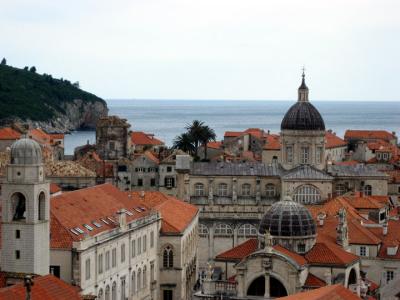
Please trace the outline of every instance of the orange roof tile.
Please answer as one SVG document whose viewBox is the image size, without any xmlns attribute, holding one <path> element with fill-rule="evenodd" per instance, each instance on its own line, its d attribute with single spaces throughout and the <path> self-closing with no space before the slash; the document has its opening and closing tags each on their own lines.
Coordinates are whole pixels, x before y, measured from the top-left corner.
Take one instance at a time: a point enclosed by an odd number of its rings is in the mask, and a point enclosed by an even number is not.
<svg viewBox="0 0 400 300">
<path fill-rule="evenodd" d="M 386 235 L 383 234 L 383 229 L 380 227 L 376 228 L 368 228 L 377 238 L 381 239 L 383 243 L 379 250 L 378 257 L 383 258 L 400 259 L 400 247 L 398 247 L 397 251 L 395 255 L 387 255 L 387 248 L 390 247 L 399 246 L 400 244 L 400 221 L 396 220 L 388 220 L 388 230 Z"/>
<path fill-rule="evenodd" d="M 50 133 L 52 134 L 48 134 L 51 138 L 52 139 L 64 139 L 65 135 L 62 133 Z"/>
<path fill-rule="evenodd" d="M 144 154 L 147 158 L 157 164 L 159 164 L 159 159 L 150 151 L 146 151 Z"/>
<path fill-rule="evenodd" d="M 387 131 L 381 130 L 346 130 L 344 138 L 346 139 L 344 140 L 353 139 L 365 139 L 369 140 L 378 139 L 382 139 L 388 141 L 395 138 L 395 136 L 391 133 Z"/>
<path fill-rule="evenodd" d="M 78 241 L 84 238 L 83 234 L 76 235 L 69 230 L 78 227 L 86 234 L 92 236 L 118 227 L 117 222 L 116 213 L 122 209 L 128 210 L 133 214 L 132 216 L 126 215 L 127 222 L 143 217 L 151 213 L 151 210 L 142 202 L 140 202 L 136 199 L 131 199 L 127 194 L 110 184 L 104 184 L 69 192 L 65 192 L 59 195 L 52 197 L 50 202 L 51 216 L 51 246 L 55 248 L 61 247 L 60 245 L 67 245 L 69 249 L 72 245 L 72 241 Z M 146 210 L 139 212 L 135 209 L 142 206 Z M 93 220 L 102 225 L 99 228 L 94 225 Z M 88 230 L 83 224 L 91 226 L 94 230 Z M 108 223 L 107 225 L 101 219 L 105 219 Z M 109 220 L 109 216 L 115 223 Z"/>
<path fill-rule="evenodd" d="M 143 132 L 139 131 L 135 131 L 131 132 L 131 142 L 135 145 L 154 145 L 152 146 L 159 145 L 164 145 L 164 142 L 156 138 L 151 134 L 147 134 Z"/>
<path fill-rule="evenodd" d="M 50 194 L 53 194 L 61 191 L 61 189 L 58 185 L 54 183 L 50 183 Z"/>
<path fill-rule="evenodd" d="M 73 300 L 84 299 L 79 294 L 76 288 L 72 286 L 52 275 L 48 275 L 44 276 L 38 276 L 33 279 L 33 285 L 31 291 L 31 299 L 50 300 Z M 7 300 L 11 299 L 16 300 L 26 300 L 26 290 L 23 283 L 19 283 L 12 286 L 0 289 L 0 300 Z"/>
<path fill-rule="evenodd" d="M 209 142 L 207 143 L 207 147 L 213 149 L 221 149 L 222 146 L 222 142 L 220 141 L 216 141 L 214 142 Z"/>
<path fill-rule="evenodd" d="M 325 134 L 325 138 L 326 142 L 325 146 L 327 150 L 328 149 L 339 147 L 342 147 L 347 146 L 347 142 L 342 139 L 331 132 L 330 131 L 326 131 Z"/>
<path fill-rule="evenodd" d="M 305 258 L 307 259 L 308 263 L 318 265 L 322 264 L 325 265 L 331 265 L 342 266 L 347 265 L 359 260 L 358 256 L 346 251 L 342 248 L 336 244 L 318 235 L 317 242 L 309 252 L 305 254 Z"/>
<path fill-rule="evenodd" d="M 39 128 L 35 128 L 37 129 L 33 129 L 29 130 L 28 135 L 28 136 L 36 141 L 40 144 L 49 144 L 51 141 L 51 139 L 49 135 L 41 129 Z"/>
<path fill-rule="evenodd" d="M 242 135 L 243 133 L 244 132 L 232 131 L 227 131 L 224 133 L 224 137 L 237 137 Z"/>
<path fill-rule="evenodd" d="M 308 276 L 305 282 L 304 287 L 311 288 L 317 288 L 321 287 L 326 286 L 326 282 L 316 276 L 311 273 L 308 273 Z"/>
<path fill-rule="evenodd" d="M 298 264 L 301 266 L 307 264 L 307 260 L 302 256 L 283 247 L 279 245 L 276 245 L 272 248 L 279 252 L 293 259 Z"/>
<path fill-rule="evenodd" d="M 166 195 L 160 192 L 152 191 L 147 191 L 143 194 L 137 191 L 138 192 L 126 192 L 129 198 L 144 204 L 148 207 L 153 208 L 161 213 L 162 223 L 161 232 L 167 234 L 176 234 L 184 232 L 185 230 L 191 223 L 198 213 L 198 209 L 196 206 L 177 199 L 171 196 Z"/>
<path fill-rule="evenodd" d="M 280 139 L 279 135 L 271 134 L 267 134 L 266 136 L 265 134 L 265 138 L 266 144 L 265 142 L 264 149 L 267 150 L 280 150 L 281 148 Z"/>
<path fill-rule="evenodd" d="M 16 140 L 20 138 L 21 136 L 21 134 L 17 131 L 9 127 L 4 127 L 6 128 L 0 128 L 0 140 Z"/>
<path fill-rule="evenodd" d="M 335 285 L 331 285 L 312 290 L 304 292 L 294 294 L 289 296 L 279 298 L 277 299 L 284 300 L 341 300 L 360 300 L 360 298 L 342 285 L 337 284 Z"/>
<path fill-rule="evenodd" d="M 258 246 L 258 239 L 254 238 L 250 239 L 249 239 L 235 247 L 217 255 L 215 259 L 217 260 L 224 261 L 239 261 L 246 257 L 257 250 Z"/>
<path fill-rule="evenodd" d="M 351 165 L 353 166 L 359 164 L 360 162 L 355 160 L 351 160 L 349 161 L 345 161 L 339 162 L 337 161 L 333 162 L 333 164 L 338 165 L 342 165 L 346 166 L 347 165 Z"/>
</svg>

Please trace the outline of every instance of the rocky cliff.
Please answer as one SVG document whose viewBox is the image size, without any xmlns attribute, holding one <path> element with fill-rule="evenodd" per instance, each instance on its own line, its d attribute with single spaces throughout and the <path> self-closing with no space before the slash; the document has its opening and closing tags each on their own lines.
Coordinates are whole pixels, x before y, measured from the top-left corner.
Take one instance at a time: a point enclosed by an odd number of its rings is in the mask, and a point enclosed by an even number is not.
<svg viewBox="0 0 400 300">
<path fill-rule="evenodd" d="M 47 74 L 37 74 L 36 69 L 30 68 L 19 69 L 3 64 L 0 67 L 0 126 L 16 122 L 30 125 L 36 127 L 40 127 L 50 132 L 65 132 L 78 129 L 94 129 L 98 118 L 108 115 L 108 110 L 106 102 L 102 99 L 90 93 L 80 89 L 78 82 L 74 83 L 64 79 L 56 79 Z"/>
</svg>

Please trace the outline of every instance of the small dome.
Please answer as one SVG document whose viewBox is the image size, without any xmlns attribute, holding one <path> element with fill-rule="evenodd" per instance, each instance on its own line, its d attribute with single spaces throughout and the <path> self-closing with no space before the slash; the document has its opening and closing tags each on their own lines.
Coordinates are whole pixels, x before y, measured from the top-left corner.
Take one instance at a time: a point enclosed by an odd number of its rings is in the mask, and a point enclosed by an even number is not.
<svg viewBox="0 0 400 300">
<path fill-rule="evenodd" d="M 292 201 L 291 197 L 286 197 L 285 200 L 274 203 L 271 207 L 265 214 L 260 223 L 259 232 L 262 236 L 268 230 L 271 235 L 275 237 L 288 237 L 311 236 L 316 235 L 316 225 L 310 213 L 306 207 L 299 203 Z"/>
<path fill-rule="evenodd" d="M 298 101 L 288 110 L 283 119 L 281 125 L 281 130 L 325 130 L 325 126 L 324 121 L 321 115 L 318 111 L 310 102 L 306 102 Z"/>
<path fill-rule="evenodd" d="M 27 138 L 22 138 L 13 143 L 11 147 L 11 164 L 26 165 L 34 165 L 42 163 L 42 153 L 40 145 L 35 141 L 31 139 Z"/>
</svg>

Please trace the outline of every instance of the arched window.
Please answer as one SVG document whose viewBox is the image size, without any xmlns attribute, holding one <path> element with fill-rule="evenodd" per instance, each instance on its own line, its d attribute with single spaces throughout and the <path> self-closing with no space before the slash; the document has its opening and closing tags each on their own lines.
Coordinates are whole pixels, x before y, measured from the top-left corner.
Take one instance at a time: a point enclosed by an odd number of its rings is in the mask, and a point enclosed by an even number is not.
<svg viewBox="0 0 400 300">
<path fill-rule="evenodd" d="M 336 195 L 339 196 L 340 196 L 346 193 L 346 188 L 344 184 L 337 184 L 336 187 Z"/>
<path fill-rule="evenodd" d="M 199 235 L 206 236 L 209 234 L 209 231 L 207 226 L 203 224 L 200 223 L 198 229 Z"/>
<path fill-rule="evenodd" d="M 365 185 L 363 189 L 364 194 L 368 196 L 372 195 L 372 186 L 370 185 Z"/>
<path fill-rule="evenodd" d="M 147 270 L 146 266 L 144 266 L 143 271 L 143 288 L 146 288 L 147 286 Z"/>
<path fill-rule="evenodd" d="M 132 295 L 136 293 L 136 275 L 135 271 L 132 272 L 131 285 L 131 293 Z"/>
<path fill-rule="evenodd" d="M 251 224 L 247 223 L 248 224 L 243 224 L 243 225 L 239 227 L 238 234 L 240 236 L 245 236 L 243 237 L 250 236 L 257 236 L 257 231 L 256 227 Z"/>
<path fill-rule="evenodd" d="M 110 300 L 110 287 L 111 286 L 107 285 L 105 291 L 105 300 Z"/>
<path fill-rule="evenodd" d="M 141 269 L 139 269 L 137 273 L 137 289 L 138 293 L 140 291 L 142 287 L 141 282 L 141 278 L 142 274 L 141 273 Z"/>
<path fill-rule="evenodd" d="M 100 289 L 98 294 L 98 298 L 96 299 L 103 300 L 103 289 Z"/>
<path fill-rule="evenodd" d="M 218 195 L 221 196 L 228 196 L 228 187 L 226 183 L 220 183 L 218 186 Z"/>
<path fill-rule="evenodd" d="M 116 282 L 114 281 L 112 285 L 112 300 L 117 300 L 117 293 Z"/>
<path fill-rule="evenodd" d="M 204 184 L 200 183 L 196 183 L 194 189 L 195 187 L 195 196 L 204 196 Z"/>
<path fill-rule="evenodd" d="M 321 195 L 319 189 L 311 185 L 303 185 L 298 187 L 295 191 L 294 196 L 294 201 L 299 202 L 305 204 L 310 204 L 317 203 L 321 201 Z"/>
<path fill-rule="evenodd" d="M 173 250 L 171 246 L 168 246 L 164 248 L 163 255 L 163 267 L 166 268 L 172 268 L 173 266 Z"/>
<path fill-rule="evenodd" d="M 38 220 L 45 220 L 45 203 L 46 197 L 44 192 L 42 192 L 39 194 L 38 203 Z"/>
<path fill-rule="evenodd" d="M 14 193 L 11 197 L 12 209 L 13 216 L 13 220 L 24 220 L 26 217 L 26 201 L 25 197 L 22 193 L 16 192 L 18 193 Z"/>
<path fill-rule="evenodd" d="M 251 185 L 246 183 L 242 185 L 242 196 L 250 196 L 251 192 Z"/>
<path fill-rule="evenodd" d="M 266 185 L 266 197 L 269 198 L 275 197 L 276 193 L 275 185 L 271 183 L 270 183 Z"/>
<path fill-rule="evenodd" d="M 215 235 L 225 236 L 228 235 L 232 235 L 233 233 L 232 227 L 227 224 L 221 223 L 220 223 L 216 226 L 215 231 Z"/>
</svg>

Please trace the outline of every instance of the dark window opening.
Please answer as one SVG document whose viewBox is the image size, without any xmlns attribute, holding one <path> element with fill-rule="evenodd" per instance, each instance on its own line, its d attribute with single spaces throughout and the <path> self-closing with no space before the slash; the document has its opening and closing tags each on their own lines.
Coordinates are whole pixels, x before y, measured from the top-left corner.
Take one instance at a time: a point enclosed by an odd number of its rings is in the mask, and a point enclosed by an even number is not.
<svg viewBox="0 0 400 300">
<path fill-rule="evenodd" d="M 20 230 L 16 230 L 16 239 L 20 239 L 21 234 L 20 236 Z"/>
<path fill-rule="evenodd" d="M 20 250 L 16 250 L 15 253 L 15 255 L 16 259 L 20 259 Z"/>
<path fill-rule="evenodd" d="M 173 291 L 171 290 L 163 290 L 163 300 L 172 300 L 173 298 Z"/>
<path fill-rule="evenodd" d="M 56 266 L 52 265 L 51 267 L 50 265 L 50 274 L 51 274 L 59 278 L 60 278 L 60 266 Z"/>
<path fill-rule="evenodd" d="M 138 179 L 137 185 L 139 186 L 143 186 L 143 179 Z"/>
</svg>

